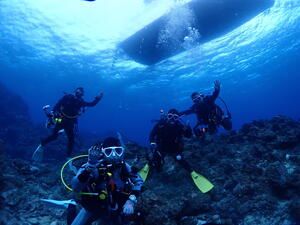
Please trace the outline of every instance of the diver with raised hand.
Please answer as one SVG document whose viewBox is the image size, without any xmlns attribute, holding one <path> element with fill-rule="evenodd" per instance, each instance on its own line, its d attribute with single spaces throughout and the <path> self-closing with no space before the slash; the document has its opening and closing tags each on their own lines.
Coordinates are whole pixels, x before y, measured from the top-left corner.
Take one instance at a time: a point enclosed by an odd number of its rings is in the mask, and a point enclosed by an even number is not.
<svg viewBox="0 0 300 225">
<path fill-rule="evenodd" d="M 72 223 L 67 223 L 74 225 L 87 225 L 99 219 L 103 221 L 108 222 L 113 225 L 122 225 L 127 223 L 128 217 L 133 216 L 137 202 L 137 198 L 141 191 L 143 185 L 143 181 L 139 175 L 131 169 L 131 166 L 124 161 L 124 149 L 119 140 L 113 137 L 108 137 L 102 142 L 96 144 L 89 149 L 88 162 L 81 167 L 72 181 L 72 189 L 76 192 L 92 193 L 89 195 L 81 195 L 82 197 L 80 202 L 83 207 Z"/>
<path fill-rule="evenodd" d="M 187 115 L 195 113 L 197 116 L 197 120 L 198 120 L 196 125 L 193 129 L 196 136 L 200 136 L 207 132 L 211 134 L 215 133 L 220 125 L 226 130 L 231 130 L 232 126 L 231 115 L 227 109 L 227 115 L 225 116 L 223 111 L 215 102 L 219 95 L 220 91 L 220 81 L 216 80 L 214 83 L 214 91 L 212 95 L 207 95 L 201 94 L 197 92 L 192 93 L 191 98 L 194 103 L 190 109 L 182 112 L 181 111 L 180 115 Z M 197 128 L 202 125 L 205 126 L 202 130 Z"/>
<path fill-rule="evenodd" d="M 213 185 L 209 181 L 199 174 L 194 171 L 189 164 L 184 158 L 182 154 L 184 147 L 184 142 L 183 138 L 191 138 L 192 134 L 191 126 L 182 123 L 180 119 L 179 112 L 175 109 L 170 109 L 167 114 L 163 116 L 157 123 L 152 130 L 150 136 L 150 144 L 152 151 L 152 158 L 148 157 L 149 162 L 141 169 L 139 173 L 145 182 L 148 175 L 148 173 L 151 167 L 153 167 L 157 170 L 161 172 L 164 161 L 165 155 L 170 155 L 185 169 L 190 173 L 197 187 L 204 193 L 212 189 Z"/>
<path fill-rule="evenodd" d="M 78 122 L 78 118 L 84 111 L 84 107 L 92 107 L 96 105 L 103 97 L 103 92 L 96 96 L 92 102 L 87 102 L 83 99 L 84 91 L 83 87 L 77 87 L 74 94 L 67 94 L 62 97 L 54 107 L 51 113 L 53 116 L 53 120 L 55 124 L 51 135 L 41 140 L 40 144 L 35 151 L 32 157 L 33 161 L 42 161 L 43 157 L 44 147 L 47 143 L 51 142 L 57 139 L 58 135 L 61 130 L 64 130 L 68 138 L 67 157 L 71 156 L 74 146 L 75 140 L 74 130 L 75 126 Z"/>
</svg>

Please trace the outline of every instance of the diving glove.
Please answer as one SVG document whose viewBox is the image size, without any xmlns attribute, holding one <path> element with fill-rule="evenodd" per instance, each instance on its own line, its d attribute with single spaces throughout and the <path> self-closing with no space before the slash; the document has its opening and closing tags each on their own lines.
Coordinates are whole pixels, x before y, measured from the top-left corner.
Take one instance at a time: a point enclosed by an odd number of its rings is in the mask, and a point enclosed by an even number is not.
<svg viewBox="0 0 300 225">
<path fill-rule="evenodd" d="M 127 200 L 123 207 L 123 213 L 126 215 L 132 215 L 134 212 L 134 207 L 135 203 L 131 200 Z"/>
<path fill-rule="evenodd" d="M 32 156 L 32 160 L 36 162 L 41 162 L 43 159 L 44 147 L 40 144 L 35 151 Z"/>
</svg>

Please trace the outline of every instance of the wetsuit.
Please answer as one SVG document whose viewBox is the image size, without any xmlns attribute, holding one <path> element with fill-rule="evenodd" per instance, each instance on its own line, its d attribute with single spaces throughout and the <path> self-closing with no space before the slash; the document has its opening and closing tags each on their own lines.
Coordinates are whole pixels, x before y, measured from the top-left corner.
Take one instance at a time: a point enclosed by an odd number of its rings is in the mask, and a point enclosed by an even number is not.
<svg viewBox="0 0 300 225">
<path fill-rule="evenodd" d="M 122 214 L 122 210 L 123 206 L 128 199 L 130 195 L 138 196 L 140 193 L 143 185 L 143 181 L 139 175 L 131 169 L 129 165 L 123 161 L 113 166 L 106 165 L 102 165 L 98 167 L 94 167 L 87 173 L 88 164 L 84 164 L 73 179 L 72 184 L 73 189 L 77 192 L 99 193 L 97 196 L 83 195 L 81 201 L 82 209 L 73 221 L 68 223 L 74 225 L 87 225 L 99 219 L 106 221 L 110 221 L 112 225 L 122 225 L 126 224 L 126 219 Z"/>
<path fill-rule="evenodd" d="M 202 101 L 194 103 L 190 109 L 182 112 L 179 114 L 183 115 L 187 115 L 195 113 L 197 117 L 198 122 L 194 128 L 194 131 L 197 136 L 198 132 L 197 128 L 201 125 L 209 126 L 208 127 L 208 132 L 212 134 L 216 132 L 219 125 L 223 125 L 224 129 L 229 130 L 232 128 L 232 124 L 230 118 L 222 118 L 224 117 L 224 113 L 221 108 L 217 105 L 215 103 L 216 99 L 217 99 L 220 92 L 220 89 L 215 89 L 212 95 L 208 95 L 204 96 Z"/>
<path fill-rule="evenodd" d="M 85 102 L 82 97 L 77 97 L 72 94 L 68 94 L 58 101 L 58 103 L 54 106 L 53 111 L 55 118 L 61 119 L 56 124 L 51 135 L 46 138 L 41 140 L 41 145 L 43 146 L 52 141 L 57 139 L 59 131 L 63 129 L 67 135 L 68 141 L 67 156 L 70 156 L 73 150 L 74 146 L 74 127 L 77 122 L 77 118 L 80 114 L 82 109 L 85 107 L 91 107 L 96 105 L 101 99 L 97 97 L 91 102 Z"/>
<path fill-rule="evenodd" d="M 161 170 L 162 165 L 164 161 L 164 157 L 168 154 L 172 155 L 176 161 L 178 161 L 183 167 L 189 171 L 192 171 L 189 165 L 183 158 L 182 153 L 184 145 L 183 142 L 183 137 L 190 138 L 192 134 L 191 128 L 188 126 L 184 126 L 181 122 L 177 121 L 173 124 L 168 122 L 164 119 L 161 119 L 154 127 L 151 132 L 150 137 L 150 143 L 156 143 L 156 148 L 153 153 L 153 158 L 151 161 L 151 165 L 155 167 L 156 169 Z M 178 154 L 180 157 L 180 159 L 177 158 Z"/>
</svg>

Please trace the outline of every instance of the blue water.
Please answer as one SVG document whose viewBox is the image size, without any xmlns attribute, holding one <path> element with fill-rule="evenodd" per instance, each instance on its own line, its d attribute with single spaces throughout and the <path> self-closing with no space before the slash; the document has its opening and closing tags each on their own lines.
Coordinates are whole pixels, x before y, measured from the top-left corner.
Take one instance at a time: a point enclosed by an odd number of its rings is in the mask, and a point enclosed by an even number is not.
<svg viewBox="0 0 300 225">
<path fill-rule="evenodd" d="M 300 0 L 276 0 L 273 7 L 226 35 L 200 46 L 193 47 L 181 54 L 150 67 L 136 63 L 119 51 L 117 44 L 172 8 L 179 7 L 185 1 L 157 0 L 144 2 L 140 0 L 121 0 L 88 2 L 77 0 L 45 0 L 41 1 L 31 0 L 0 0 L 0 81 L 24 98 L 28 104 L 33 119 L 37 124 L 45 121 L 41 107 L 46 104 L 54 105 L 64 92 L 72 92 L 78 85 L 86 88 L 85 100 L 90 100 L 100 92 L 104 92 L 103 101 L 93 108 L 89 108 L 80 119 L 79 130 L 102 134 L 119 131 L 129 139 L 145 144 L 152 126 L 150 120 L 159 118 L 159 110 L 174 107 L 182 110 L 191 106 L 190 94 L 194 91 L 211 92 L 214 79 L 219 79 L 222 83 L 221 95 L 226 101 L 233 115 L 234 129 L 239 128 L 242 124 L 255 119 L 267 119 L 279 114 L 290 116 L 298 119 L 300 114 L 300 87 Z M 194 115 L 185 119 L 194 121 Z"/>
</svg>

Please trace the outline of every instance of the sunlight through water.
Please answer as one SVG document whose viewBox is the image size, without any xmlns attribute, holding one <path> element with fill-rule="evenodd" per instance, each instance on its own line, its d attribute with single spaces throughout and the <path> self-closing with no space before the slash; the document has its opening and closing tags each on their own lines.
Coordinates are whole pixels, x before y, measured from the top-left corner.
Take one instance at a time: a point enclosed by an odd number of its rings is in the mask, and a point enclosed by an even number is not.
<svg viewBox="0 0 300 225">
<path fill-rule="evenodd" d="M 124 0 L 96 1 L 92 2 L 69 0 L 46 0 L 42 1 L 30 0 L 12 0 L 10 1 L 0 1 L 1 49 L 0 55 L 2 62 L 13 67 L 29 67 L 33 65 L 42 64 L 47 67 L 48 72 L 44 72 L 43 78 L 54 78 L 50 71 L 56 71 L 59 64 L 61 72 L 53 76 L 59 77 L 66 77 L 84 73 L 105 82 L 122 82 L 121 88 L 128 93 L 138 93 L 147 88 L 153 91 L 157 91 L 161 88 L 173 90 L 180 87 L 181 93 L 187 93 L 196 88 L 205 88 L 209 82 L 216 78 L 221 78 L 225 80 L 252 79 L 259 77 L 259 73 L 253 76 L 253 68 L 258 68 L 273 63 L 289 51 L 293 51 L 299 47 L 300 38 L 286 44 L 286 40 L 291 36 L 299 34 L 300 0 L 276 0 L 275 5 L 238 28 L 221 37 L 202 45 L 197 45 L 197 39 L 202 35 L 191 29 L 191 35 L 185 39 L 187 51 L 149 67 L 136 63 L 122 53 L 118 47 L 119 43 L 172 8 L 180 9 L 185 1 L 157 0 L 147 4 L 140 0 Z M 182 15 L 175 15 L 184 21 L 183 25 L 188 25 L 191 15 L 185 10 L 178 10 Z M 163 35 L 169 35 L 167 29 Z M 175 30 L 179 27 L 170 27 Z M 285 32 L 286 28 L 290 32 Z"/>
</svg>

